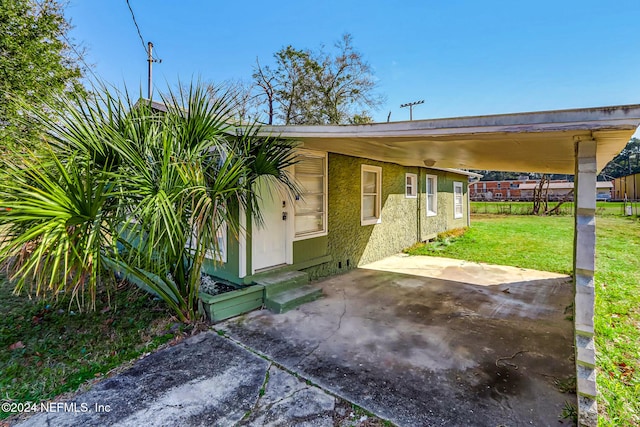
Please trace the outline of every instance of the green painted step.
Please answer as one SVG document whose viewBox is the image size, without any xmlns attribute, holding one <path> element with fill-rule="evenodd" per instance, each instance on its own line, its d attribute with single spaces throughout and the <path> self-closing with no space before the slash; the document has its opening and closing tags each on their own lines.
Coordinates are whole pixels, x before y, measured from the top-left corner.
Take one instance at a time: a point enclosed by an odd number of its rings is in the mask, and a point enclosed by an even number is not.
<svg viewBox="0 0 640 427">
<path fill-rule="evenodd" d="M 322 296 L 322 289 L 319 287 L 311 285 L 306 285 L 296 288 L 287 290 L 271 296 L 265 299 L 265 306 L 274 313 L 280 314 L 290 310 L 302 304 L 316 300 Z"/>
<path fill-rule="evenodd" d="M 309 280 L 308 274 L 300 271 L 285 271 L 283 272 L 275 273 L 271 275 L 264 276 L 256 280 L 254 283 L 265 286 L 265 300 L 273 296 L 288 290 L 294 289 L 308 284 Z"/>
</svg>

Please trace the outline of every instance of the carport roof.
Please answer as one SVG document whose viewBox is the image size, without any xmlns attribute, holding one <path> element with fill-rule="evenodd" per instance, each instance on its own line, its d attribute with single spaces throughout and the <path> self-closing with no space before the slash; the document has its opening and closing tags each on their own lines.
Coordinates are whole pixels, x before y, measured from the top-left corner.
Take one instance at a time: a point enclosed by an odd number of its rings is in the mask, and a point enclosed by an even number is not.
<svg viewBox="0 0 640 427">
<path fill-rule="evenodd" d="M 263 132 L 301 141 L 303 148 L 319 150 L 395 163 L 406 166 L 424 166 L 440 169 L 470 169 L 574 174 L 575 141 L 594 138 L 597 142 L 597 165 L 599 171 L 622 150 L 640 123 L 640 104 L 632 105 L 481 116 L 422 120 L 361 125 L 281 126 L 264 126 Z"/>
</svg>

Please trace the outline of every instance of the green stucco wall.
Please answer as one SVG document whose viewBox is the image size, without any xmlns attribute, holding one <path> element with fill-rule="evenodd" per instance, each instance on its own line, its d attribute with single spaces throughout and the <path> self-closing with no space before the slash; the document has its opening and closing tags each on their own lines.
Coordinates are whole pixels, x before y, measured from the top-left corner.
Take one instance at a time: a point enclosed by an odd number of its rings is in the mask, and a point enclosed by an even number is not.
<svg viewBox="0 0 640 427">
<path fill-rule="evenodd" d="M 467 196 L 467 184 L 468 180 L 466 176 L 426 169 L 422 169 L 419 181 L 421 185 L 420 189 L 422 200 L 420 212 L 421 224 L 421 231 L 420 242 L 434 238 L 439 233 L 450 229 L 459 228 L 467 226 L 468 209 Z M 426 217 L 425 196 L 426 174 L 437 175 L 437 216 Z M 463 214 L 462 218 L 454 219 L 454 196 L 453 191 L 454 182 L 463 182 Z"/>
<path fill-rule="evenodd" d="M 293 265 L 288 267 L 296 269 L 316 263 L 320 264 L 304 269 L 313 278 L 337 274 L 396 253 L 418 241 L 427 240 L 448 229 L 467 226 L 467 176 L 424 168 L 410 167 L 330 153 L 328 157 L 328 235 L 293 242 Z M 364 164 L 382 167 L 382 220 L 380 224 L 362 226 L 360 221 L 361 191 L 361 167 Z M 204 272 L 239 284 L 251 281 L 251 221 L 247 219 L 247 242 L 246 251 L 247 277 L 243 279 L 238 278 L 239 262 L 239 244 L 237 236 L 227 235 L 227 263 L 206 262 Z M 427 217 L 425 207 L 425 182 L 427 174 L 437 175 L 437 216 Z M 454 182 L 463 182 L 463 217 L 454 220 L 453 189 Z M 405 198 L 405 173 L 415 173 L 418 177 L 418 198 Z"/>
<path fill-rule="evenodd" d="M 409 167 L 330 153 L 328 164 L 328 222 L 327 253 L 332 256 L 331 262 L 305 269 L 313 279 L 342 272 L 398 252 L 420 240 L 424 240 L 450 228 L 462 227 L 466 225 L 466 176 L 431 170 L 425 168 Z M 382 167 L 382 207 L 380 224 L 362 226 L 360 221 L 361 191 L 360 177 L 362 164 Z M 438 175 L 438 215 L 434 217 L 426 217 L 424 210 L 425 197 L 424 192 L 426 174 Z M 453 181 L 463 182 L 465 215 L 461 219 L 453 220 Z M 418 198 L 405 198 L 405 173 L 414 173 L 418 175 Z"/>
<path fill-rule="evenodd" d="M 323 257 L 328 254 L 328 236 L 322 236 L 293 242 L 293 260 L 294 264 L 299 264 Z"/>
</svg>

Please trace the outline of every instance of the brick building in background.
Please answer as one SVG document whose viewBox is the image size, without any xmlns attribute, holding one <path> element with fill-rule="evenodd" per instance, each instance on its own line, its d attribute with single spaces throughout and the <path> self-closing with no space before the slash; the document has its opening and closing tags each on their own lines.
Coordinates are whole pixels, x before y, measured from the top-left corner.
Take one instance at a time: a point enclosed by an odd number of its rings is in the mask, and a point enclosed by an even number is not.
<svg viewBox="0 0 640 427">
<path fill-rule="evenodd" d="M 472 201 L 529 201 L 533 199 L 534 190 L 539 185 L 539 180 L 527 179 L 520 179 L 518 180 L 488 181 L 478 181 L 469 184 L 469 196 Z M 547 188 L 547 193 L 550 200 L 560 200 L 567 197 L 572 200 L 570 193 L 574 187 L 574 183 L 567 180 L 555 180 L 550 182 Z M 597 182 L 597 198 L 600 200 L 609 200 L 612 196 L 612 190 L 615 185 L 611 182 L 607 181 L 605 182 Z"/>
<path fill-rule="evenodd" d="M 520 184 L 537 184 L 538 180 L 534 180 L 523 177 L 523 179 L 514 180 L 492 181 L 479 181 L 469 184 L 469 193 L 470 199 L 474 201 L 509 200 L 521 200 L 521 195 Z"/>
</svg>

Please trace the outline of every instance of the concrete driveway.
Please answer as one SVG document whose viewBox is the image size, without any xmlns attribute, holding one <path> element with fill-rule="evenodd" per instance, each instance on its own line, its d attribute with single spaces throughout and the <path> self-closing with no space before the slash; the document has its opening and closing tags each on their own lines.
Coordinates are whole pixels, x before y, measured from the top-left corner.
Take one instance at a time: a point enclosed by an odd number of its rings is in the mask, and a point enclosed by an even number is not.
<svg viewBox="0 0 640 427">
<path fill-rule="evenodd" d="M 300 426 L 319 427 L 349 426 L 354 427 L 383 427 L 383 421 L 352 408 L 351 404 L 311 384 L 213 331 L 207 331 L 187 339 L 176 345 L 151 354 L 139 360 L 128 369 L 96 384 L 88 391 L 33 407 L 24 411 L 21 415 L 8 420 L 0 420 L 0 426 L 17 425 L 24 427 L 69 427 L 82 426 L 163 427 L 167 426 L 230 427 Z"/>
<path fill-rule="evenodd" d="M 285 314 L 275 315 L 267 311 L 258 311 L 216 326 L 218 330 L 327 390 L 401 426 L 473 425 L 478 426 L 558 425 L 565 402 L 576 404 L 576 395 L 559 391 L 574 374 L 571 319 L 572 285 L 570 277 L 557 274 L 432 257 L 413 257 L 397 255 L 338 276 L 318 282 L 327 296 Z"/>
<path fill-rule="evenodd" d="M 572 325 L 564 313 L 571 301 L 572 285 L 568 276 L 438 258 L 395 256 L 319 283 L 327 296 L 279 316 L 263 309 L 215 326 L 219 333 L 208 331 L 140 359 L 131 368 L 98 383 L 88 391 L 57 402 L 29 419 L 11 419 L 23 426 L 167 426 L 339 426 L 378 427 L 385 423 L 351 406 L 351 402 L 401 426 L 557 426 L 565 401 L 575 404 L 576 395 L 559 393 L 565 378 L 573 376 Z"/>
</svg>

